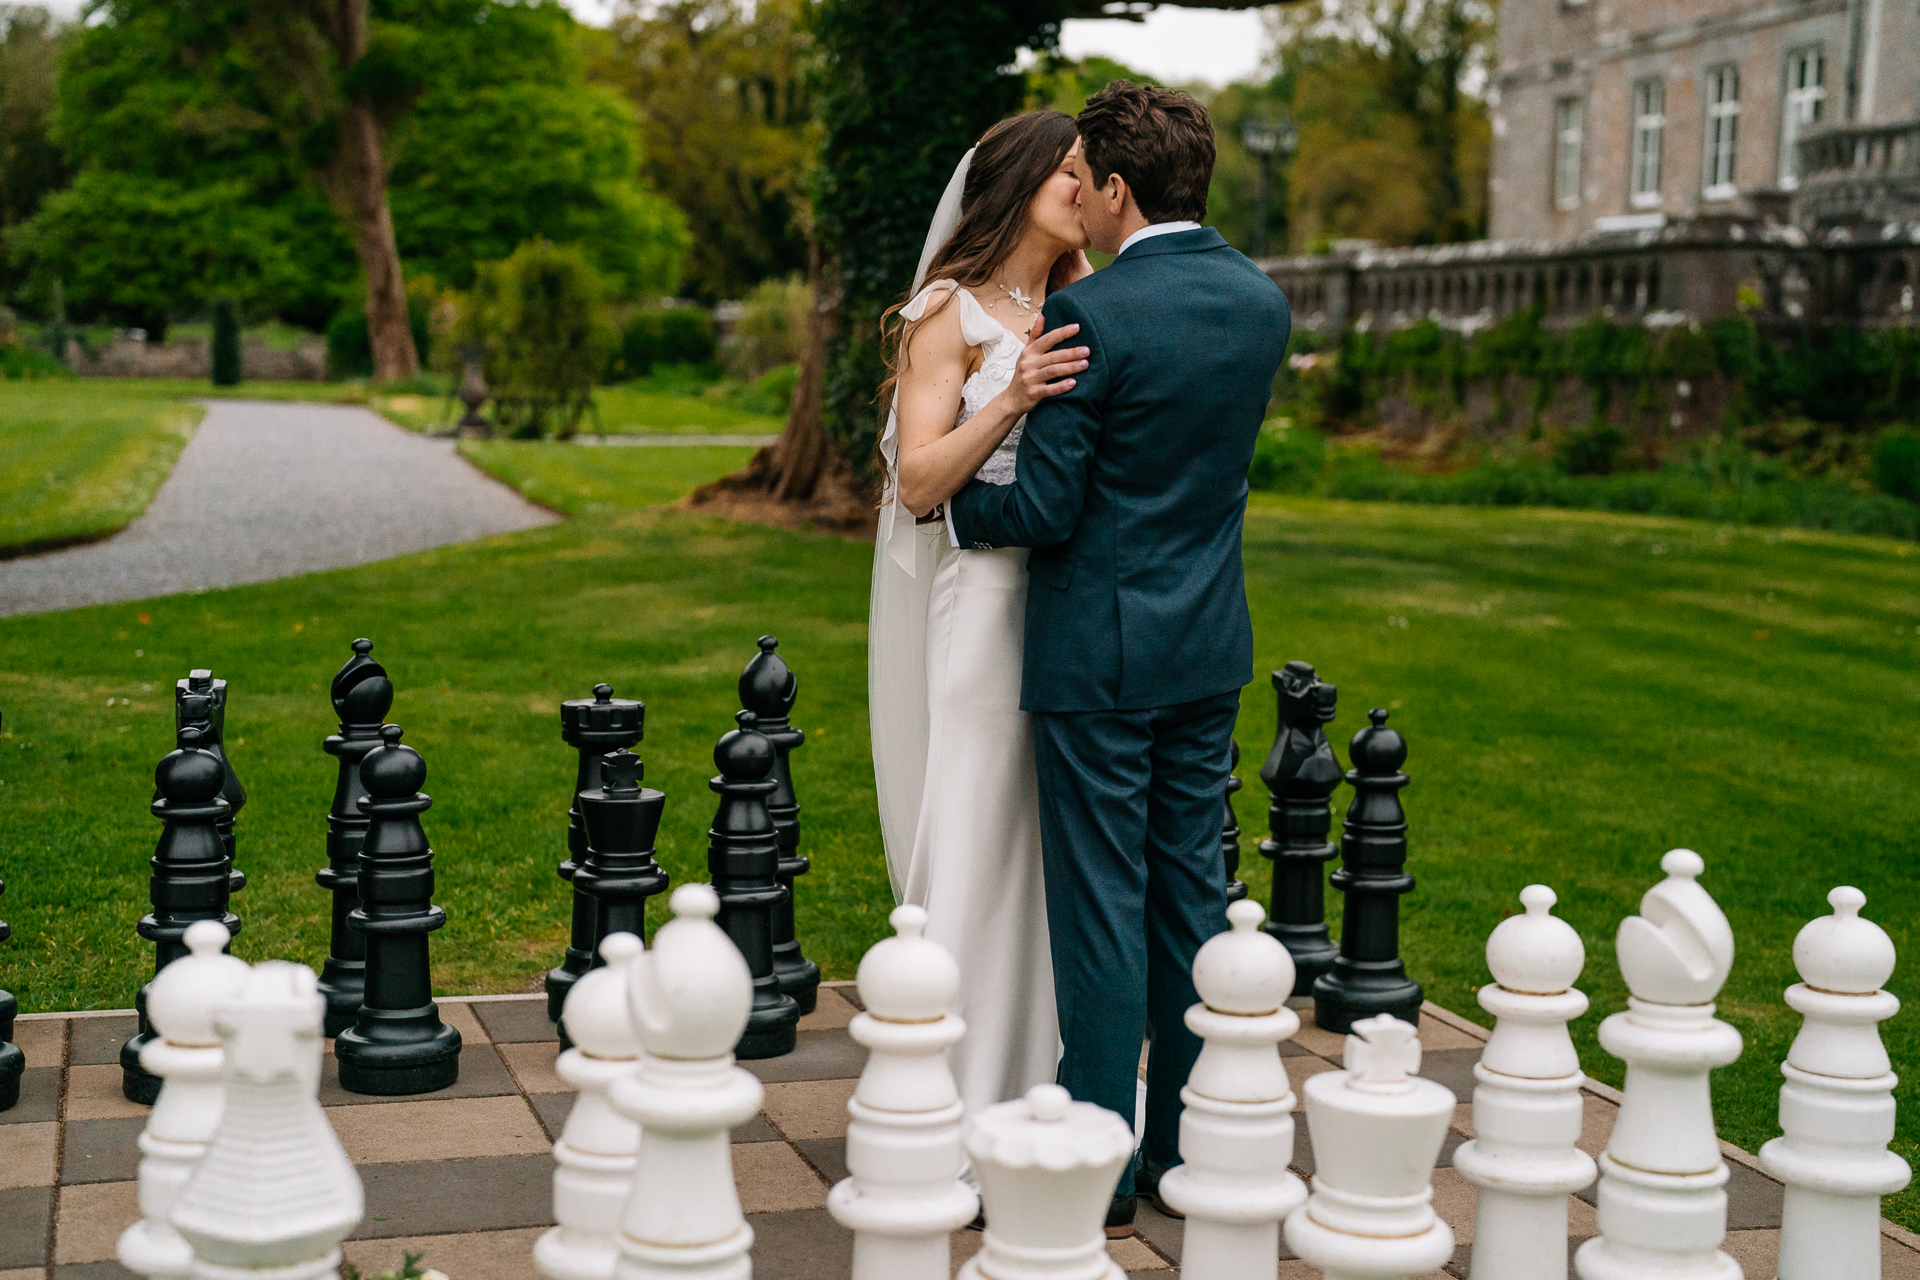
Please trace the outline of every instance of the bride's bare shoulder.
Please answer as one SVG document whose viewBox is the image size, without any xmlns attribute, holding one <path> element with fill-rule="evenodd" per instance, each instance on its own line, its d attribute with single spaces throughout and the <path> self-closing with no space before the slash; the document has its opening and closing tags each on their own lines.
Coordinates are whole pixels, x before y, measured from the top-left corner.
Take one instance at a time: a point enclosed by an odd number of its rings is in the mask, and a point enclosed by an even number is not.
<svg viewBox="0 0 1920 1280">
<path fill-rule="evenodd" d="M 971 347 L 963 334 L 961 290 L 958 286 L 949 288 L 930 288 L 920 300 L 924 305 L 919 311 L 918 318 L 904 318 L 899 344 L 910 365 L 912 360 L 946 361 L 968 361 L 971 357 Z"/>
</svg>

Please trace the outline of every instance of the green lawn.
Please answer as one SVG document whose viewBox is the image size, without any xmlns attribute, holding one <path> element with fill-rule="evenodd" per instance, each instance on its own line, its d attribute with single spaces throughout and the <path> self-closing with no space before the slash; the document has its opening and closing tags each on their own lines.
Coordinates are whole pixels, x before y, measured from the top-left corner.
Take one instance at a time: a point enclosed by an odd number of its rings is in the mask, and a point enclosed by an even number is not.
<svg viewBox="0 0 1920 1280">
<path fill-rule="evenodd" d="M 591 414 L 583 420 L 579 431 L 586 436 L 603 429 L 608 435 L 698 435 L 715 434 L 778 435 L 784 424 L 782 417 L 742 412 L 718 397 L 647 388 L 644 384 L 595 388 L 594 397 L 600 415 L 597 426 Z M 444 429 L 459 418 L 463 408 L 443 395 L 369 393 L 364 387 L 357 387 L 358 398 L 397 423 L 414 430 Z M 355 384 L 313 384 L 320 386 L 351 386 Z"/>
</svg>

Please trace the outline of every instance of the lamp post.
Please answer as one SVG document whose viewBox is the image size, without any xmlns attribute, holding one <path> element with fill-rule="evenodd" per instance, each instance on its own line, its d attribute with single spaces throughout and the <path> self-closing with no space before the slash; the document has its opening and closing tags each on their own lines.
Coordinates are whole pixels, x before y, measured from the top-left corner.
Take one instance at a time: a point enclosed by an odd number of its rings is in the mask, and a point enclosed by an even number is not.
<svg viewBox="0 0 1920 1280">
<path fill-rule="evenodd" d="M 1252 242 L 1252 257 L 1259 258 L 1265 256 L 1267 249 L 1267 213 L 1269 200 L 1271 161 L 1276 152 L 1284 156 L 1291 154 L 1297 144 L 1297 130 L 1291 121 L 1281 121 L 1277 125 L 1256 117 L 1244 121 L 1242 133 L 1243 147 L 1258 160 L 1258 178 L 1254 232 Z"/>
</svg>

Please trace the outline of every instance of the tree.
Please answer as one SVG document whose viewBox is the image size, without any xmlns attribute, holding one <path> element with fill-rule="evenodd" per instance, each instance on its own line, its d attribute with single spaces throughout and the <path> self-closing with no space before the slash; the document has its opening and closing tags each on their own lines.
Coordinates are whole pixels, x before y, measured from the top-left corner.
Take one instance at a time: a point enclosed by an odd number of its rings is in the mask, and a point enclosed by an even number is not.
<svg viewBox="0 0 1920 1280">
<path fill-rule="evenodd" d="M 0 13 L 0 228 L 11 228 L 32 215 L 47 194 L 67 184 L 69 168 L 52 136 L 51 119 L 55 105 L 58 61 L 66 35 L 42 8 L 12 8 Z"/>
<path fill-rule="evenodd" d="M 562 437 L 571 437 L 591 402 L 592 390 L 613 343 L 600 282 L 583 249 L 536 240 L 524 245 L 505 260 L 481 265 L 460 327 L 462 339 L 476 342 L 486 350 L 486 377 L 506 424 L 515 435 L 542 435 L 551 419 Z"/>
</svg>

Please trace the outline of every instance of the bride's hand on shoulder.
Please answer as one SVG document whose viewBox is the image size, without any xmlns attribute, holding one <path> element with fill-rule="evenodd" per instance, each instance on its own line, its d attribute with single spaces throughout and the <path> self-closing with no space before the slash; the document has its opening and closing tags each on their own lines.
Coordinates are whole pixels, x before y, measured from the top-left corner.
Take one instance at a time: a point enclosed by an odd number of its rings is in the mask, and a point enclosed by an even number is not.
<svg viewBox="0 0 1920 1280">
<path fill-rule="evenodd" d="M 1012 383 L 1002 394 L 1009 409 L 1016 415 L 1028 413 L 1042 401 L 1070 390 L 1077 382 L 1073 376 L 1087 367 L 1090 349 L 1086 347 L 1059 348 L 1059 344 L 1078 335 L 1080 325 L 1071 324 L 1031 337 L 1019 358 Z M 1035 316 L 1032 328 L 1038 330 L 1044 322 L 1044 316 Z"/>
</svg>

